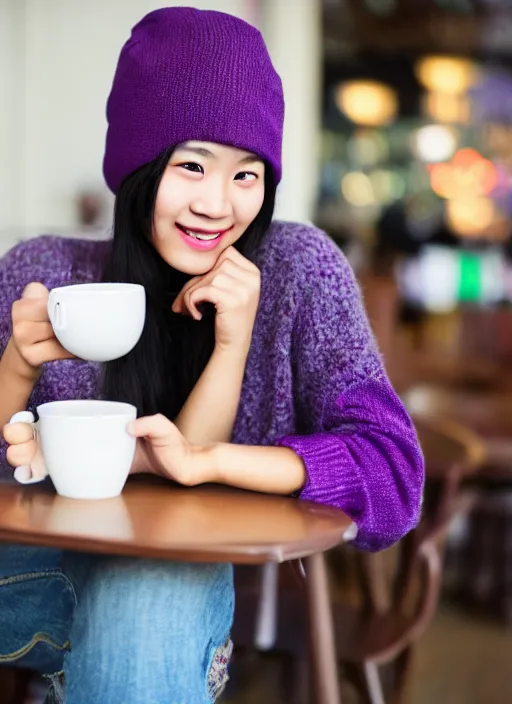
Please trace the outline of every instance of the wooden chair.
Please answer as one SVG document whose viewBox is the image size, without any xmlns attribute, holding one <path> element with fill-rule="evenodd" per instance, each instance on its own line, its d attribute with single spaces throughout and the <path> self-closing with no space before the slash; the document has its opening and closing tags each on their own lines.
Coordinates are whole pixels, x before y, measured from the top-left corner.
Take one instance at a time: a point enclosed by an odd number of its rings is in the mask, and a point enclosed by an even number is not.
<svg viewBox="0 0 512 704">
<path fill-rule="evenodd" d="M 447 389 L 440 386 L 418 385 L 410 389 L 402 397 L 410 410 L 415 410 L 423 415 L 435 416 L 448 422 L 453 419 L 477 431 L 485 444 L 486 458 L 478 474 L 471 482 L 475 497 L 468 521 L 468 535 L 465 546 L 459 553 L 458 557 L 461 563 L 459 597 L 466 606 L 497 618 L 502 623 L 512 625 L 512 512 L 512 393 L 505 390 L 481 392 Z"/>
<path fill-rule="evenodd" d="M 477 470 L 484 457 L 483 445 L 474 434 L 453 423 L 442 424 L 434 420 L 416 418 L 416 423 L 425 455 L 429 479 L 423 518 L 419 526 L 395 547 L 382 553 L 370 554 L 347 548 L 331 551 L 331 585 L 338 661 L 345 666 L 348 678 L 355 684 L 365 704 L 383 704 L 387 701 L 397 704 L 402 701 L 411 659 L 412 647 L 426 630 L 436 610 L 441 585 L 444 538 L 454 516 L 468 509 L 472 496 L 459 494 L 460 479 Z M 308 701 L 304 675 L 307 671 L 306 643 L 306 623 L 301 614 L 301 594 L 286 571 L 280 570 L 276 617 L 276 634 L 273 651 L 282 663 L 283 700 L 288 704 L 301 704 Z M 244 568 L 236 571 L 236 610 L 233 638 L 239 652 L 246 656 L 255 649 L 253 643 L 261 594 L 261 584 L 257 574 Z M 385 700 L 378 667 L 389 664 L 389 696 Z M 345 589 L 347 563 L 356 575 L 356 590 L 348 595 Z"/>
<path fill-rule="evenodd" d="M 465 356 L 493 361 L 504 371 L 509 370 L 512 359 L 512 312 L 509 308 L 491 310 L 478 308 L 464 308 L 461 313 L 459 348 Z"/>
<path fill-rule="evenodd" d="M 437 326 L 431 327 L 434 321 L 446 316 L 431 316 L 427 320 L 423 345 L 416 350 L 409 348 L 404 352 L 395 344 L 394 354 L 400 357 L 399 362 L 389 370 L 394 381 L 396 370 L 409 381 L 409 385 L 426 384 L 448 390 L 475 392 L 480 391 L 500 393 L 512 390 L 511 362 L 512 358 L 512 311 L 505 309 L 493 310 L 469 307 L 463 307 L 458 312 L 447 315 L 444 327 L 443 343 L 440 344 L 439 335 L 432 334 Z M 400 388 L 406 390 L 406 384 L 401 383 Z"/>
<path fill-rule="evenodd" d="M 392 363 L 397 328 L 399 320 L 399 300 L 398 289 L 394 277 L 374 274 L 364 274 L 359 277 L 359 281 L 364 300 L 365 306 L 372 329 L 378 341 L 379 346 L 387 365 Z"/>
</svg>

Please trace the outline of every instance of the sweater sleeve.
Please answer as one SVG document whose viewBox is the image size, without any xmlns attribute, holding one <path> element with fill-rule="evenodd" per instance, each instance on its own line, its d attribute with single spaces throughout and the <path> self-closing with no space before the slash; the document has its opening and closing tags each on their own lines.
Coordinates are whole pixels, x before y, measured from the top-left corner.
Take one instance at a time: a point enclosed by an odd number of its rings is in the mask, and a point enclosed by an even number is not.
<svg viewBox="0 0 512 704">
<path fill-rule="evenodd" d="M 22 242 L 11 249 L 0 259 L 0 358 L 2 357 L 12 333 L 11 312 L 12 304 L 20 298 L 25 287 L 31 282 L 35 281 L 43 283 L 50 288 L 55 284 L 56 280 L 65 282 L 69 277 L 70 272 L 66 270 L 60 273 L 62 262 L 59 258 L 60 249 L 55 238 L 43 236 Z M 6 444 L 0 429 L 0 478 L 4 478 L 12 475 L 12 470 L 7 463 L 5 455 L 6 451 Z M 37 389 L 40 384 L 39 381 L 34 390 L 33 400 L 37 401 Z"/>
<path fill-rule="evenodd" d="M 13 302 L 19 299 L 25 287 L 30 283 L 35 281 L 43 283 L 48 287 L 55 285 L 55 279 L 65 282 L 69 279 L 70 273 L 67 266 L 62 273 L 58 271 L 62 266 L 60 247 L 58 245 L 58 239 L 50 236 L 43 236 L 21 242 L 8 251 L 0 260 L 0 359 L 12 333 L 11 322 L 11 310 Z"/>
<path fill-rule="evenodd" d="M 27 269 L 28 260 L 26 256 L 26 244 L 22 243 L 9 250 L 0 260 L 0 360 L 2 356 L 12 333 L 11 314 L 12 303 L 19 298 L 24 287 L 29 281 L 25 282 L 19 272 Z M 0 478 L 8 474 L 8 467 L 5 455 L 6 451 L 6 445 L 0 428 Z"/>
<path fill-rule="evenodd" d="M 299 498 L 338 507 L 347 513 L 359 528 L 354 544 L 360 549 L 375 551 L 391 546 L 415 526 L 419 518 L 424 478 L 423 457 L 413 424 L 387 378 L 366 315 L 358 288 L 349 265 L 340 251 L 327 240 L 321 247 L 309 252 L 310 265 L 316 268 L 315 276 L 309 275 L 298 308 L 300 312 L 295 326 L 292 359 L 295 377 L 297 416 L 302 434 L 281 438 L 277 444 L 293 449 L 304 461 L 308 477 Z"/>
</svg>

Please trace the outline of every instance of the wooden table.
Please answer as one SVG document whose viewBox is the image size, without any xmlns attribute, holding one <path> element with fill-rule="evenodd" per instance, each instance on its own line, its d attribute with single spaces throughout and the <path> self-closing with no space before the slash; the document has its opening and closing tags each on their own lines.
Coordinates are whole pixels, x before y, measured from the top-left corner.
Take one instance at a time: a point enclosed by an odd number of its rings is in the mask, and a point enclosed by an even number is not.
<svg viewBox="0 0 512 704">
<path fill-rule="evenodd" d="M 243 564 L 277 563 L 304 558 L 310 634 L 310 651 L 314 676 L 315 704 L 340 704 L 329 590 L 323 556 L 323 552 L 354 536 L 354 526 L 345 514 L 335 509 L 286 497 L 273 496 L 214 486 L 187 489 L 149 477 L 136 477 L 129 481 L 122 495 L 115 499 L 96 501 L 77 501 L 57 496 L 50 485 L 15 486 L 0 483 L 0 541 L 100 553 L 204 562 L 216 561 Z"/>
</svg>

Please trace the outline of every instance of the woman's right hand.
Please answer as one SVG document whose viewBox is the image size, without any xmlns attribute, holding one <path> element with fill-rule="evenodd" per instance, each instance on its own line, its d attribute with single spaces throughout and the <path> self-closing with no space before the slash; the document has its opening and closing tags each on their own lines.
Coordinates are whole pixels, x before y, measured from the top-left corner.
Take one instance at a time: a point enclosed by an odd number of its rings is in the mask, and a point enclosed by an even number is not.
<svg viewBox="0 0 512 704">
<path fill-rule="evenodd" d="M 72 354 L 62 347 L 55 336 L 47 311 L 49 291 L 42 283 L 32 282 L 24 290 L 21 298 L 12 304 L 12 336 L 9 344 L 13 346 L 15 353 L 16 361 L 20 363 L 18 369 L 21 374 L 30 378 L 37 378 L 43 363 L 56 360 L 75 358 Z"/>
<path fill-rule="evenodd" d="M 38 437 L 30 422 L 16 422 L 16 417 L 14 417 L 12 422 L 6 425 L 3 430 L 3 435 L 5 440 L 8 445 L 6 456 L 7 462 L 15 468 L 14 476 L 16 480 L 22 483 L 31 483 L 40 481 L 46 477 L 47 472 L 44 460 L 39 445 Z"/>
</svg>

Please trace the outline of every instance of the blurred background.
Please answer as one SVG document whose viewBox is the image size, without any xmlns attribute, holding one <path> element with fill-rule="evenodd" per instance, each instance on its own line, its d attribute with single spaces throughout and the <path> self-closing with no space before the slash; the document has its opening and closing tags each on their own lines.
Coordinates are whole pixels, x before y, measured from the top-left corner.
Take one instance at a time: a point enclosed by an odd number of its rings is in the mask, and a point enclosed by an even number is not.
<svg viewBox="0 0 512 704">
<path fill-rule="evenodd" d="M 189 4 L 236 14 L 261 29 L 285 88 L 284 178 L 278 194 L 277 217 L 314 223 L 327 231 L 347 255 L 361 283 L 368 313 L 391 378 L 417 423 L 426 456 L 428 480 L 423 522 L 408 541 L 383 555 L 363 559 L 345 547 L 332 556 L 331 573 L 339 633 L 351 632 L 348 645 L 340 646 L 340 674 L 346 701 L 470 704 L 505 704 L 512 701 L 512 200 L 512 0 L 189 0 Z M 102 181 L 101 166 L 106 127 L 105 105 L 120 48 L 134 23 L 159 4 L 147 0 L 0 0 L 0 254 L 22 239 L 44 233 L 84 237 L 109 237 L 113 199 Z M 259 654 L 247 672 L 235 658 L 233 682 L 225 698 L 239 702 L 299 702 L 306 689 L 290 692 L 290 662 L 300 665 L 300 683 L 306 664 L 287 651 Z M 372 688 L 369 673 L 379 672 L 382 687 Z M 404 600 L 404 587 L 416 586 L 415 599 Z"/>
</svg>

